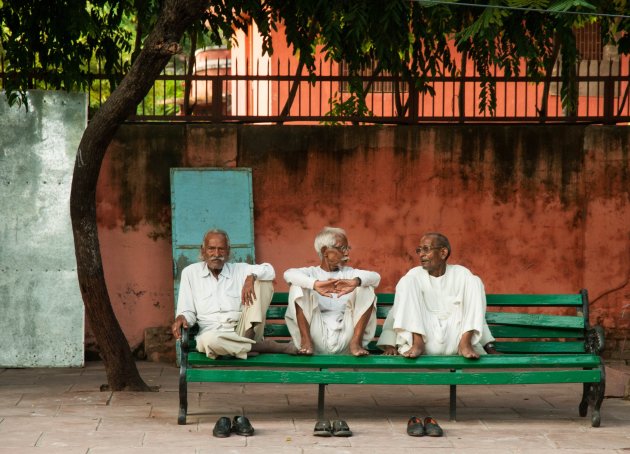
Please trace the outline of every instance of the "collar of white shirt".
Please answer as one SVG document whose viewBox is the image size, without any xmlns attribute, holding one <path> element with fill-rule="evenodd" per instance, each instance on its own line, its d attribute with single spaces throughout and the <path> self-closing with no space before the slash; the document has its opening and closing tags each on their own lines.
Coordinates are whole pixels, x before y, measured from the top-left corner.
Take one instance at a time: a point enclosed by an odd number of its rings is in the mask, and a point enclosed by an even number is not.
<svg viewBox="0 0 630 454">
<path fill-rule="evenodd" d="M 231 264 L 226 262 L 223 267 L 219 276 L 222 276 L 228 279 L 231 279 L 233 274 L 233 269 Z M 204 262 L 204 264 L 201 270 L 201 276 L 203 277 L 207 277 L 212 274 L 211 273 L 210 269 L 208 268 L 207 263 Z"/>
</svg>

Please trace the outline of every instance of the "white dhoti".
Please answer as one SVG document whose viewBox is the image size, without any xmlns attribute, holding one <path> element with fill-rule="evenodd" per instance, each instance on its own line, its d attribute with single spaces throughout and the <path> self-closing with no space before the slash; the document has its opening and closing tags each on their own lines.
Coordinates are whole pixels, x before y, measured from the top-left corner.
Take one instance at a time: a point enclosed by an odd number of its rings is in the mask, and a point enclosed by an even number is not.
<svg viewBox="0 0 630 454">
<path fill-rule="evenodd" d="M 315 354 L 349 354 L 349 346 L 353 336 L 356 325 L 365 313 L 371 309 L 371 314 L 362 337 L 362 345 L 365 349 L 374 336 L 376 329 L 376 296 L 373 287 L 359 287 L 347 296 L 345 312 L 335 314 L 323 312 L 320 308 L 318 300 L 320 296 L 316 291 L 294 285 L 290 285 L 288 306 L 285 318 L 288 329 L 297 348 L 301 348 L 301 336 L 297 322 L 296 305 L 301 308 L 310 328 L 310 333 Z"/>
<path fill-rule="evenodd" d="M 242 311 L 229 314 L 222 320 L 219 328 L 213 328 L 203 329 L 196 339 L 196 347 L 199 352 L 204 353 L 210 358 L 214 359 L 218 356 L 232 356 L 245 360 L 253 344 L 263 339 L 267 311 L 274 293 L 272 281 L 255 281 L 254 290 L 256 297 L 251 306 L 242 306 Z M 254 339 L 247 338 L 244 333 L 253 328 L 254 332 Z"/>
<path fill-rule="evenodd" d="M 428 355 L 458 355 L 459 344 L 464 333 L 473 331 L 471 343 L 477 353 L 486 354 L 482 345 L 493 340 L 485 321 L 486 299 L 482 281 L 462 267 L 453 268 L 449 267 L 447 274 L 436 279 L 421 271 L 410 272 L 401 279 L 396 288 L 394 305 L 383 326 L 383 331 L 378 341 L 378 346 L 395 345 L 401 355 L 412 347 L 414 333 L 422 335 L 425 344 L 424 353 Z"/>
</svg>

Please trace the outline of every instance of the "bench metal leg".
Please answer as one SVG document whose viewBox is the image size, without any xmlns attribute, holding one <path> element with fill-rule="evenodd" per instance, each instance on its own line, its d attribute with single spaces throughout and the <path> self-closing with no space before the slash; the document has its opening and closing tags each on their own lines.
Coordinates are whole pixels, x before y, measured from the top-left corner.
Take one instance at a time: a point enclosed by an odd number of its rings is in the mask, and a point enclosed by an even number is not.
<svg viewBox="0 0 630 454">
<path fill-rule="evenodd" d="M 588 410 L 590 407 L 591 413 L 591 423 L 592 427 L 599 427 L 601 422 L 600 408 L 604 398 L 605 390 L 605 371 L 603 366 L 600 367 L 602 378 L 599 383 L 583 383 L 583 395 L 579 407 L 579 415 L 583 417 L 587 416 Z"/>
<path fill-rule="evenodd" d="M 326 385 L 324 384 L 319 384 L 318 387 L 318 413 L 317 415 L 318 421 L 324 420 L 325 395 L 325 389 Z"/>
<path fill-rule="evenodd" d="M 187 386 L 186 371 L 184 367 L 180 365 L 179 391 L 179 397 L 180 399 L 179 406 L 178 425 L 186 425 L 187 405 Z"/>
<path fill-rule="evenodd" d="M 179 398 L 180 402 L 179 404 L 178 425 L 186 425 L 187 407 L 187 377 L 186 373 L 188 366 L 188 329 L 182 328 L 182 337 L 180 349 L 180 365 L 179 388 Z"/>
<path fill-rule="evenodd" d="M 456 421 L 456 400 L 457 398 L 456 393 L 457 395 L 456 385 L 449 385 L 450 391 L 449 417 L 450 421 Z"/>
</svg>

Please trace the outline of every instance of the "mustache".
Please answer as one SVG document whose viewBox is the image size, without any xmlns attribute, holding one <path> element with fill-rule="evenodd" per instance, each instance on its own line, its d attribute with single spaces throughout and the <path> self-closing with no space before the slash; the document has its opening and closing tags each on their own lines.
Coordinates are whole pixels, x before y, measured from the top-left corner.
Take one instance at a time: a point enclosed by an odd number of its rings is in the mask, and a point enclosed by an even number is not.
<svg viewBox="0 0 630 454">
<path fill-rule="evenodd" d="M 221 255 L 217 256 L 209 256 L 208 255 L 207 260 L 220 260 L 225 261 L 225 256 Z"/>
<path fill-rule="evenodd" d="M 339 260 L 342 262 L 346 262 L 349 261 L 349 257 L 343 257 Z"/>
</svg>

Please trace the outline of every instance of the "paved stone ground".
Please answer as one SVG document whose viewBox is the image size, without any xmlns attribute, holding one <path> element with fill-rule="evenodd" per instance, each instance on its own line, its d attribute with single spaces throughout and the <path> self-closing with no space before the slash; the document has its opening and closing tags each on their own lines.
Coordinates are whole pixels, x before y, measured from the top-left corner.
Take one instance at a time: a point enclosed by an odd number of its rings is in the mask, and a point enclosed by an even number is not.
<svg viewBox="0 0 630 454">
<path fill-rule="evenodd" d="M 346 419 L 355 435 L 349 438 L 320 438 L 311 435 L 315 421 L 317 393 L 316 385 L 284 385 L 190 384 L 188 425 L 177 426 L 178 393 L 178 369 L 173 366 L 147 362 L 138 362 L 142 376 L 149 384 L 161 386 L 157 393 L 100 392 L 99 388 L 106 380 L 102 362 L 91 362 L 83 369 L 0 369 L 0 453 L 161 453 L 173 451 L 179 454 L 232 453 L 371 453 L 412 453 L 423 447 L 438 453 L 532 453 L 563 452 L 572 454 L 606 452 L 622 453 L 630 451 L 630 401 L 619 398 L 606 398 L 602 408 L 602 427 L 592 429 L 589 418 L 579 418 L 577 408 L 581 394 L 581 385 L 462 386 L 458 388 L 458 422 L 448 421 L 448 386 L 402 386 L 334 385 L 327 388 L 327 417 Z M 256 429 L 256 436 L 219 439 L 211 435 L 216 418 L 223 415 L 231 417 L 245 413 Z M 442 438 L 415 438 L 405 435 L 406 420 L 412 415 L 436 417 L 446 433 Z"/>
</svg>

